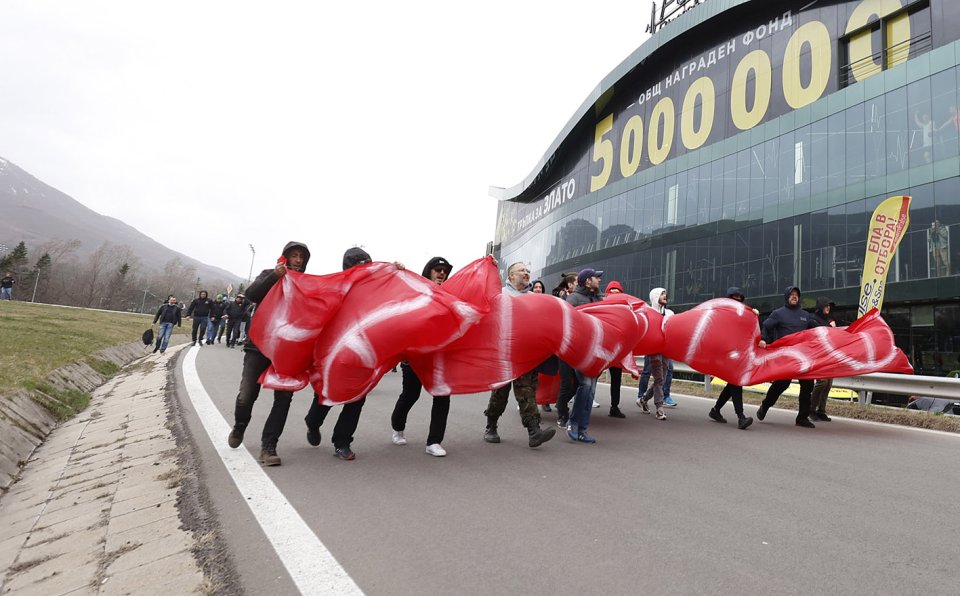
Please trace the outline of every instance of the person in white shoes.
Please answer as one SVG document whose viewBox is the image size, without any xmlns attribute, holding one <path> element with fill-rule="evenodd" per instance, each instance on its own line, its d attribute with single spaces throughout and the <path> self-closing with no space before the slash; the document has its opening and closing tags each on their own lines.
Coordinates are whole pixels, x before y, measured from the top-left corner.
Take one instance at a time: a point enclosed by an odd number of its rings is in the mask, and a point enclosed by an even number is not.
<svg viewBox="0 0 960 596">
<path fill-rule="evenodd" d="M 401 364 L 402 380 L 402 388 L 391 417 L 392 440 L 395 445 L 407 445 L 407 440 L 404 435 L 408 413 L 419 398 L 423 384 L 408 363 L 404 362 Z M 433 397 L 430 425 L 425 453 L 437 457 L 444 457 L 447 453 L 441 445 L 444 437 L 450 404 L 450 395 Z M 442 257 L 434 257 L 427 262 L 422 275 L 438 285 L 442 284 L 452 272 L 452 265 Z"/>
</svg>

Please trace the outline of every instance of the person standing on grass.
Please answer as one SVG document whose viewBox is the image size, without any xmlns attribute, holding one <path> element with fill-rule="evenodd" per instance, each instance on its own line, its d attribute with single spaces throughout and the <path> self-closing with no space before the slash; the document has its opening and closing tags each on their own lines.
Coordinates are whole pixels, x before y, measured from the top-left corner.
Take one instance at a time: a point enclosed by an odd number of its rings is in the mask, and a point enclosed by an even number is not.
<svg viewBox="0 0 960 596">
<path fill-rule="evenodd" d="M 234 425 L 228 436 L 228 444 L 230 448 L 238 448 L 242 443 L 245 431 L 251 420 L 253 408 L 261 389 L 259 381 L 261 375 L 271 365 L 271 361 L 262 353 L 249 337 L 244 345 L 244 357 L 240 383 L 235 404 Z M 254 303 L 262 301 L 270 290 L 289 270 L 303 272 L 310 258 L 310 252 L 305 244 L 293 241 L 286 244 L 282 252 L 283 257 L 274 268 L 263 270 L 245 291 Z M 266 466 L 279 466 L 282 462 L 277 453 L 278 442 L 284 428 L 293 395 L 292 391 L 274 390 L 274 400 L 262 432 L 259 462 Z"/>
<path fill-rule="evenodd" d="M 0 300 L 12 301 L 12 288 L 16 281 L 12 274 L 14 273 L 8 271 L 0 281 Z"/>
<path fill-rule="evenodd" d="M 406 445 L 407 441 L 404 434 L 409 411 L 419 398 L 422 388 L 422 383 L 408 362 L 401 362 L 402 388 L 391 417 L 392 435 L 392 442 L 397 445 Z M 426 453 L 436 457 L 443 457 L 447 453 L 441 445 L 443 440 L 450 406 L 450 395 L 434 396 L 426 445 Z M 428 261 L 421 275 L 439 286 L 448 278 L 452 270 L 452 265 L 442 257 L 434 257 Z"/>
<path fill-rule="evenodd" d="M 813 390 L 811 394 L 811 406 L 809 415 L 809 419 L 826 422 L 833 420 L 826 414 L 826 406 L 829 395 L 833 385 L 833 379 L 816 379 Z M 832 308 L 836 305 L 829 298 L 820 296 L 817 300 L 817 307 L 812 316 L 820 326 L 829 326 L 836 327 L 836 323 L 831 317 Z"/>
<path fill-rule="evenodd" d="M 801 292 L 798 286 L 788 286 L 784 292 L 785 305 L 773 311 L 762 325 L 763 336 L 768 345 L 773 343 L 777 340 L 797 332 L 817 327 L 818 323 L 809 313 L 800 307 Z M 808 418 L 810 411 L 811 396 L 814 385 L 814 380 L 799 380 L 800 389 L 799 398 L 799 411 L 795 421 L 797 426 L 808 428 L 816 428 Z M 759 420 L 763 421 L 769 408 L 773 407 L 781 395 L 791 384 L 791 378 L 772 382 L 758 411 L 757 416 Z"/>
<path fill-rule="evenodd" d="M 735 412 L 738 418 L 738 428 L 745 431 L 753 422 L 753 418 L 744 415 L 743 404 L 743 387 L 731 383 L 727 383 L 722 390 L 714 406 L 708 414 L 710 418 L 719 423 L 726 423 L 726 419 L 719 413 L 728 400 L 732 399 Z M 742 290 L 737 287 L 730 287 L 727 291 L 727 297 L 737 301 L 743 303 L 745 299 Z M 766 343 L 762 338 L 757 346 L 760 348 L 766 348 Z M 752 309 L 755 315 L 759 316 L 759 311 Z"/>
<path fill-rule="evenodd" d="M 182 310 L 178 304 L 175 296 L 169 295 L 166 303 L 159 307 L 152 324 L 160 323 L 159 329 L 156 340 L 156 344 L 153 353 L 160 351 L 161 354 L 165 352 L 172 334 L 172 329 L 174 325 L 181 327 L 181 314 Z"/>
</svg>

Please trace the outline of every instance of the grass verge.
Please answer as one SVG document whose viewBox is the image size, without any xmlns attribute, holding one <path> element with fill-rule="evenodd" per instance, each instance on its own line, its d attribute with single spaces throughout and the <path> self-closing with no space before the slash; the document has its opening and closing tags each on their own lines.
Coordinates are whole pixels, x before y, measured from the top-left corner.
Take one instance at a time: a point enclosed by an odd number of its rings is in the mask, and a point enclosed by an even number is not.
<svg viewBox="0 0 960 596">
<path fill-rule="evenodd" d="M 0 327 L 3 339 L 3 348 L 0 352 L 0 394 L 22 388 L 37 387 L 53 370 L 72 363 L 85 362 L 102 374 L 109 376 L 117 372 L 118 368 L 112 363 L 97 359 L 93 355 L 104 348 L 139 340 L 144 330 L 151 326 L 152 316 L 128 313 L 99 311 L 20 302 L 3 301 L 0 305 Z M 188 321 L 186 326 L 174 330 L 179 333 L 189 332 Z"/>
</svg>

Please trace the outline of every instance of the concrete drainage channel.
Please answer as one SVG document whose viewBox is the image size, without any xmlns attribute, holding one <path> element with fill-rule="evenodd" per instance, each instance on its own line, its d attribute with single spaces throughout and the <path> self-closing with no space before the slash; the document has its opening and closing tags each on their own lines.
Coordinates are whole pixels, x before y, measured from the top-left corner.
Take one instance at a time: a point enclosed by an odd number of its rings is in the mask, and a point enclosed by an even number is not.
<svg viewBox="0 0 960 596">
<path fill-rule="evenodd" d="M 216 519 L 206 508 L 207 498 L 191 459 L 184 456 L 180 445 L 191 445 L 174 391 L 173 370 L 181 344 L 163 356 L 151 353 L 140 343 L 112 347 L 94 356 L 113 365 L 101 368 L 127 367 L 111 377 L 83 363 L 61 368 L 48 376 L 39 395 L 22 390 L 0 399 L 0 484 L 4 493 L 0 499 L 0 570 L 0 593 L 65 593 L 80 589 L 104 594 L 156 592 L 238 593 L 233 567 L 218 538 Z M 68 391 L 92 393 L 87 409 L 58 425 L 55 417 L 38 400 L 55 409 L 69 406 L 56 400 Z"/>
</svg>

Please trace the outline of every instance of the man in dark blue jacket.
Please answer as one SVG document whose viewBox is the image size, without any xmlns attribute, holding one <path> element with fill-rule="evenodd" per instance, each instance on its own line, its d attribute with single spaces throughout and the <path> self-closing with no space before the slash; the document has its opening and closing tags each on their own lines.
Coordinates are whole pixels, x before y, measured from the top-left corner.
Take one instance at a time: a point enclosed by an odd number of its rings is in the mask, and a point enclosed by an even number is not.
<svg viewBox="0 0 960 596">
<path fill-rule="evenodd" d="M 769 317 L 763 322 L 762 327 L 763 338 L 768 345 L 779 339 L 794 333 L 819 326 L 815 319 L 806 311 L 800 307 L 800 289 L 795 286 L 789 286 L 784 291 L 785 305 L 773 311 Z M 811 396 L 814 386 L 814 380 L 799 380 L 800 389 L 799 396 L 799 410 L 795 425 L 808 428 L 816 427 L 808 418 L 810 411 Z M 763 421 L 769 408 L 773 406 L 781 395 L 791 385 L 791 379 L 775 381 L 771 384 L 757 414 L 759 420 Z"/>
</svg>

